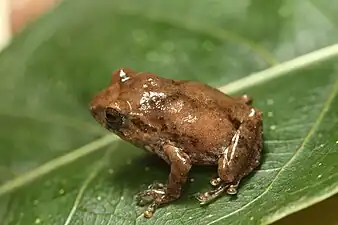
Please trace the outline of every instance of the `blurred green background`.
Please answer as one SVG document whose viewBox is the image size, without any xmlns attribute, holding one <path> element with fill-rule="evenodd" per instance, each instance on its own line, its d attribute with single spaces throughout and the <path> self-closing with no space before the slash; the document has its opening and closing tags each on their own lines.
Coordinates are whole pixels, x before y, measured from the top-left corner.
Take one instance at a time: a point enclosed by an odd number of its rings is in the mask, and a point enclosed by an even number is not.
<svg viewBox="0 0 338 225">
<path fill-rule="evenodd" d="M 296 70 L 283 63 L 331 45 L 334 52 L 338 33 L 336 12 L 338 4 L 327 0 L 297 1 L 286 0 L 262 1 L 239 0 L 235 1 L 211 0 L 161 1 L 149 0 L 103 1 L 68 0 L 23 30 L 0 55 L 0 94 L 1 150 L 0 165 L 0 221 L 4 224 L 216 224 L 265 224 L 309 206 L 336 193 L 338 169 L 337 136 L 338 110 L 336 56 L 332 56 L 320 62 L 316 61 Z M 208 179 L 216 172 L 211 168 L 196 168 L 190 174 L 195 180 L 178 202 L 158 210 L 153 218 L 147 221 L 142 218 L 142 208 L 135 206 L 133 196 L 155 180 L 166 181 L 169 167 L 140 150 L 111 136 L 94 121 L 89 114 L 87 106 L 93 95 L 109 84 L 111 71 L 121 67 L 131 67 L 139 71 L 149 71 L 164 77 L 197 80 L 221 88 L 232 82 L 237 82 L 251 74 L 282 64 L 285 71 L 273 79 L 260 84 L 254 82 L 244 89 L 236 88 L 236 94 L 246 93 L 254 98 L 254 105 L 264 112 L 264 128 L 265 142 L 262 166 L 245 180 L 236 199 L 226 196 L 206 208 L 199 207 L 192 194 L 210 189 Z M 274 224 L 336 224 L 338 219 L 334 209 L 338 206 L 337 196 L 278 221 Z"/>
</svg>

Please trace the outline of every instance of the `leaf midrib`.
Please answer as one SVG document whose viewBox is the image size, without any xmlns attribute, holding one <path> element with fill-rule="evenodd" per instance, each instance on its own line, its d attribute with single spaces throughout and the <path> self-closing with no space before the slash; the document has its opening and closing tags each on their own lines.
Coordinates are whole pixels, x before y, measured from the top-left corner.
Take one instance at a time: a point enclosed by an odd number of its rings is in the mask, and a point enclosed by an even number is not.
<svg viewBox="0 0 338 225">
<path fill-rule="evenodd" d="M 338 55 L 338 44 L 335 44 L 304 55 L 283 63 L 279 65 L 262 71 L 237 80 L 218 89 L 224 92 L 231 94 L 242 90 L 249 87 L 255 86 L 288 74 L 289 73 L 298 70 L 314 63 L 320 62 L 326 59 L 332 58 Z M 57 169 L 93 152 L 100 148 L 104 147 L 118 139 L 118 138 L 113 135 L 106 135 L 101 138 L 87 144 L 79 148 L 70 151 L 70 153 L 52 160 L 28 172 L 24 173 L 0 186 L 0 197 L 24 185 Z"/>
<path fill-rule="evenodd" d="M 61 156 L 50 161 L 45 163 L 42 165 L 34 169 L 16 177 L 0 186 L 0 197 L 3 195 L 8 193 L 20 187 L 57 169 L 63 166 L 65 166 L 83 157 L 104 147 L 118 139 L 114 134 L 110 134 L 102 137 L 83 146 L 73 150 L 69 153 L 63 156 Z"/>
</svg>

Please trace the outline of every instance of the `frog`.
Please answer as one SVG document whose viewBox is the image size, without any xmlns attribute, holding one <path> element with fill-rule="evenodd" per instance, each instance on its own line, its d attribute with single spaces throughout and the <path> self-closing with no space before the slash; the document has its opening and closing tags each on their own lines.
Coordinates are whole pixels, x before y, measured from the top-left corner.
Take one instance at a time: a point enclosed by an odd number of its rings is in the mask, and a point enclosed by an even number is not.
<svg viewBox="0 0 338 225">
<path fill-rule="evenodd" d="M 93 118 L 106 129 L 119 137 L 135 146 L 158 156 L 170 166 L 170 172 L 166 183 L 154 182 L 145 190 L 136 195 L 137 204 L 146 208 L 143 213 L 146 218 L 152 217 L 157 208 L 170 203 L 180 198 L 183 188 L 189 177 L 189 172 L 192 166 L 217 166 L 217 176 L 210 179 L 210 184 L 214 187 L 210 190 L 197 195 L 200 205 L 207 205 L 225 193 L 231 195 L 236 195 L 241 180 L 257 168 L 260 164 L 263 145 L 263 131 L 262 112 L 257 108 L 252 106 L 253 99 L 247 95 L 230 96 L 211 86 L 200 81 L 172 79 L 162 77 L 150 72 L 138 72 L 130 68 L 118 68 L 112 74 L 110 84 L 94 96 L 89 104 L 90 112 Z"/>
</svg>

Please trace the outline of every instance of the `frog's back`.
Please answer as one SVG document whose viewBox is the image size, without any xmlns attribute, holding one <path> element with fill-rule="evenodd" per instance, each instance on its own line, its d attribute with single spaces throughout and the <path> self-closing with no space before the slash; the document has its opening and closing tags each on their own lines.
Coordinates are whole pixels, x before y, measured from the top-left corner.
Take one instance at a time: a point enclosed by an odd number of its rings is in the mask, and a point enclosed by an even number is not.
<svg viewBox="0 0 338 225">
<path fill-rule="evenodd" d="M 233 114 L 237 112 L 250 111 L 251 107 L 236 99 L 224 93 L 217 89 L 202 83 L 197 82 L 193 81 L 183 81 L 179 86 L 180 92 L 188 97 L 188 98 L 193 99 L 203 104 L 203 103 L 211 107 L 216 107 L 221 108 L 229 114 Z"/>
<path fill-rule="evenodd" d="M 166 109 L 163 113 L 164 121 L 166 125 L 166 129 L 163 130 L 162 135 L 165 139 L 174 140 L 191 158 L 196 164 L 216 164 L 219 156 L 230 143 L 230 141 L 237 129 L 231 121 L 231 104 L 232 98 L 222 93 L 218 97 L 223 97 L 222 101 L 228 102 L 228 108 L 224 104 L 222 108 L 217 104 L 217 91 L 215 94 L 211 89 L 210 94 L 201 88 L 195 88 L 195 86 L 189 90 L 189 88 L 186 83 L 179 84 L 178 92 L 168 96 L 164 104 Z"/>
<path fill-rule="evenodd" d="M 142 111 L 153 121 L 158 121 L 161 125 L 157 131 L 157 135 L 160 140 L 169 140 L 176 143 L 180 147 L 188 154 L 194 164 L 216 164 L 219 157 L 229 144 L 237 129 L 233 119 L 235 113 L 239 113 L 248 110 L 248 106 L 238 101 L 214 88 L 198 82 L 175 80 L 160 78 L 153 74 L 139 74 L 126 90 L 130 103 L 134 99 L 140 99 L 144 93 L 154 93 L 161 98 L 149 98 L 146 102 L 150 106 L 144 107 L 140 106 L 140 109 L 147 109 Z M 132 94 L 138 95 L 131 99 Z M 142 101 L 136 100 L 137 103 Z"/>
</svg>

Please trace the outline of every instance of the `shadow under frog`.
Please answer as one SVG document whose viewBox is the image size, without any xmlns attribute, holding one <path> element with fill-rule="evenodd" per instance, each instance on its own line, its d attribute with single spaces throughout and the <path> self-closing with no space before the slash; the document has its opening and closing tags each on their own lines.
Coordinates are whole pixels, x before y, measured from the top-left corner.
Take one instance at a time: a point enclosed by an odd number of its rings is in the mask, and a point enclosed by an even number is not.
<svg viewBox="0 0 338 225">
<path fill-rule="evenodd" d="M 139 193 L 137 199 L 138 205 L 148 205 L 144 213 L 144 217 L 151 217 L 158 206 L 172 202 L 181 196 L 182 186 L 186 183 L 190 169 L 193 165 L 206 166 L 217 166 L 218 176 L 210 181 L 214 189 L 201 194 L 198 198 L 202 205 L 207 204 L 225 192 L 231 195 L 237 194 L 237 188 L 242 179 L 252 172 L 260 163 L 263 140 L 262 135 L 262 113 L 256 108 L 250 106 L 252 99 L 245 95 L 236 97 L 231 97 L 208 85 L 193 81 L 165 79 L 148 72 L 137 72 L 130 69 L 124 68 L 116 70 L 113 74 L 111 84 L 95 96 L 90 104 L 90 110 L 93 117 L 104 127 L 117 135 L 122 139 L 138 147 L 155 154 L 170 165 L 170 171 L 167 184 L 157 183 L 150 185 L 148 189 Z"/>
<path fill-rule="evenodd" d="M 128 187 L 128 195 L 134 196 L 133 195 L 139 192 L 140 189 L 148 187 L 149 182 L 158 182 L 162 181 L 164 176 L 165 176 L 170 172 L 170 168 L 160 158 L 153 154 L 139 154 L 135 152 L 136 148 L 125 142 L 119 142 L 117 149 L 123 150 L 122 156 L 120 153 L 118 158 L 112 156 L 110 163 L 113 167 L 120 168 L 109 176 L 109 183 L 113 185 L 117 183 L 125 187 Z M 217 177 L 215 171 L 215 166 L 193 166 L 189 173 L 189 178 L 182 193 L 184 195 L 180 198 L 185 204 L 194 205 L 196 197 L 201 190 L 207 190 L 210 186 L 208 177 Z M 259 168 L 259 165 L 255 170 L 242 180 L 240 186 L 242 186 L 249 182 Z M 238 195 L 230 195 L 230 200 L 235 200 Z M 264 163 L 264 153 L 261 161 Z"/>
</svg>

